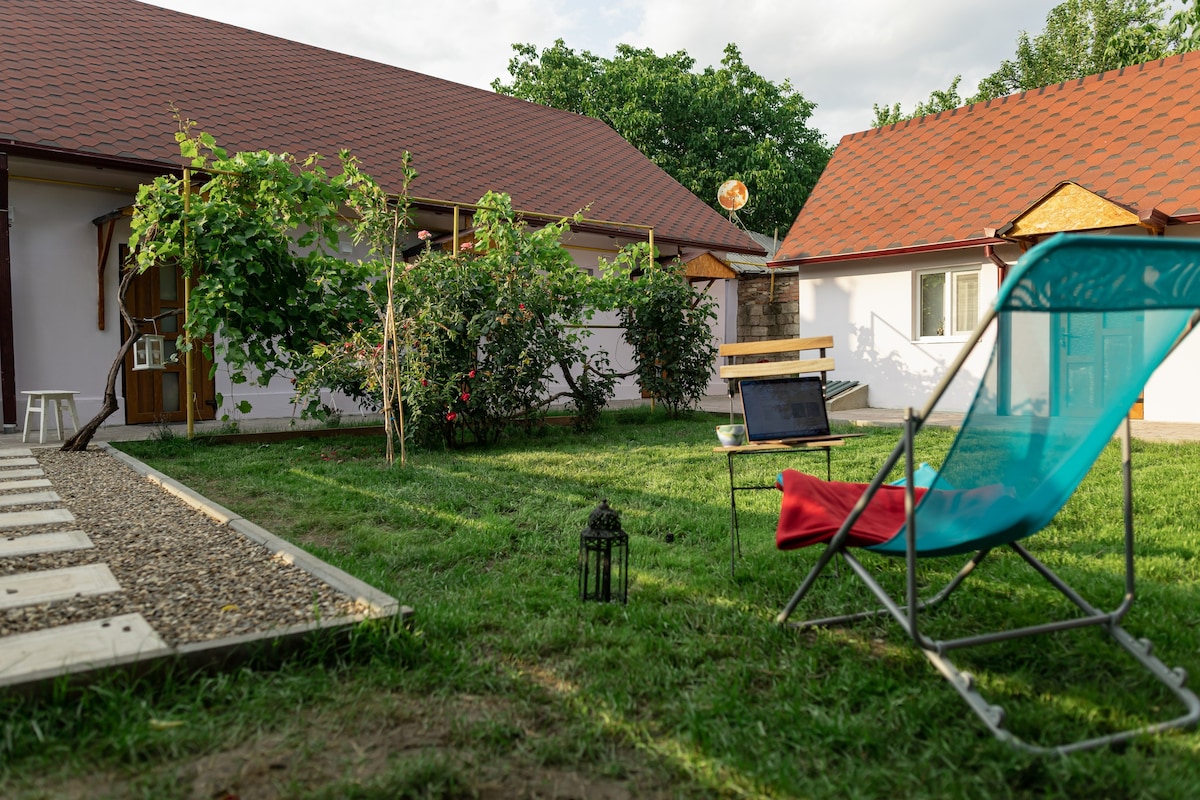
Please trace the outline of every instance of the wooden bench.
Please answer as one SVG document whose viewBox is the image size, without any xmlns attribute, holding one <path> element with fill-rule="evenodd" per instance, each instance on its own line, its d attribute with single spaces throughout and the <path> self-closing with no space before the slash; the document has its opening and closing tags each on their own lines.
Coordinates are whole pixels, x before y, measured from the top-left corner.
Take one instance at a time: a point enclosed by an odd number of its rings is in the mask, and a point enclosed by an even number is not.
<svg viewBox="0 0 1200 800">
<path fill-rule="evenodd" d="M 717 354 L 726 361 L 719 366 L 719 377 L 727 380 L 730 403 L 731 423 L 734 415 L 733 402 L 737 382 L 743 378 L 780 377 L 820 373 L 823 388 L 828 385 L 827 373 L 835 368 L 834 359 L 826 354 L 833 346 L 833 336 L 812 337 L 722 344 Z M 794 353 L 798 358 L 789 360 L 763 360 L 761 356 L 772 356 L 785 353 Z M 816 350 L 817 357 L 801 358 L 802 354 Z"/>
<path fill-rule="evenodd" d="M 820 374 L 823 393 L 828 398 L 828 373 L 835 368 L 834 359 L 827 353 L 833 346 L 833 336 L 812 337 L 722 344 L 717 355 L 724 360 L 719 369 L 719 377 L 727 381 L 730 401 L 730 423 L 735 421 L 734 400 L 738 382 L 743 379 L 756 378 L 790 377 L 808 374 Z M 740 553 L 740 538 L 736 502 L 737 491 L 775 489 L 774 483 L 767 485 L 738 485 L 735 477 L 734 462 L 735 456 L 763 453 L 812 452 L 825 451 L 828 480 L 831 476 L 831 448 L 844 445 L 844 440 L 840 438 L 810 443 L 784 444 L 748 444 L 736 447 L 715 447 L 714 452 L 726 455 L 730 485 L 731 533 L 731 576 L 734 572 L 737 557 Z M 796 358 L 783 360 L 763 360 L 762 356 L 777 356 L 781 354 L 794 354 Z M 811 352 L 816 357 L 804 357 Z"/>
</svg>

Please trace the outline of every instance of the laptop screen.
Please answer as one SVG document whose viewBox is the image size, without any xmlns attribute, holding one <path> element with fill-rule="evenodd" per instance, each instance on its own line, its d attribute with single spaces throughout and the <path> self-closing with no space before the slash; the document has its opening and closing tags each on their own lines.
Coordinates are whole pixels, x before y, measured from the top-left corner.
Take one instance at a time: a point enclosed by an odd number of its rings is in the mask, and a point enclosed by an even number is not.
<svg viewBox="0 0 1200 800">
<path fill-rule="evenodd" d="M 817 375 L 801 377 L 741 380 L 740 388 L 748 441 L 771 441 L 830 435 L 821 381 Z"/>
</svg>

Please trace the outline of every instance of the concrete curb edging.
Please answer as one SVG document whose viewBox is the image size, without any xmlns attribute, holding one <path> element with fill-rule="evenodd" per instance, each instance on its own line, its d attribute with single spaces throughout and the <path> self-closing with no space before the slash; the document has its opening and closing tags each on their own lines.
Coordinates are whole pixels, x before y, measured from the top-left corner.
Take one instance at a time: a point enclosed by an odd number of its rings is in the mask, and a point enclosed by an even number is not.
<svg viewBox="0 0 1200 800">
<path fill-rule="evenodd" d="M 352 598 L 362 607 L 369 609 L 363 617 L 384 617 L 399 614 L 407 620 L 414 612 L 411 607 L 401 605 L 398 600 L 355 577 L 321 560 L 299 547 L 277 536 L 230 510 L 208 499 L 186 486 L 105 442 L 99 442 L 98 448 L 199 511 L 248 538 Z"/>
</svg>

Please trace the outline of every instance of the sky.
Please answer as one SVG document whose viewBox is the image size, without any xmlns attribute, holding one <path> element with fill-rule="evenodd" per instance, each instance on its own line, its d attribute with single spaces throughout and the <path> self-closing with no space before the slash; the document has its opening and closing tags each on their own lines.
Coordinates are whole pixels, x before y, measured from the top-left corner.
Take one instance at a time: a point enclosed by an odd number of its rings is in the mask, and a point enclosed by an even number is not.
<svg viewBox="0 0 1200 800">
<path fill-rule="evenodd" d="M 405 0 L 150 0 L 153 4 L 485 89 L 497 78 L 507 82 L 513 43 L 533 43 L 540 51 L 560 38 L 572 49 L 611 58 L 620 42 L 664 54 L 684 50 L 696 60 L 696 69 L 719 65 L 726 44 L 736 43 L 748 68 L 778 84 L 785 80 L 816 107 L 810 122 L 833 145 L 845 135 L 870 128 L 874 106 L 900 102 L 906 112 L 961 74 L 960 97 L 973 94 L 979 81 L 1013 57 L 1020 32 L 1035 35 L 1043 30 L 1047 13 L 1061 0 L 867 0 L 604 0 L 438 0 L 416 3 Z"/>
</svg>

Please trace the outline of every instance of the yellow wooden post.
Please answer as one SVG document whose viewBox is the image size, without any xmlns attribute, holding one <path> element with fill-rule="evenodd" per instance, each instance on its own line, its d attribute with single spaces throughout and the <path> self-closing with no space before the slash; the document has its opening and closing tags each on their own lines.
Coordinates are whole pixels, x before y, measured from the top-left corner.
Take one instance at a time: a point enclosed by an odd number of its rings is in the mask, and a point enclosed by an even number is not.
<svg viewBox="0 0 1200 800">
<path fill-rule="evenodd" d="M 183 243 L 184 293 L 184 306 L 183 329 L 184 342 L 187 347 L 185 354 L 185 394 L 187 429 L 187 436 L 189 440 L 193 438 L 195 417 L 194 411 L 193 356 L 188 330 L 188 309 L 190 302 L 190 266 L 187 262 L 187 220 L 190 207 L 191 170 L 185 166 L 183 171 L 184 191 L 184 216 L 181 227 Z"/>
</svg>

